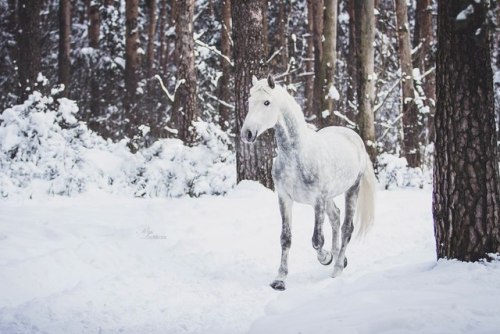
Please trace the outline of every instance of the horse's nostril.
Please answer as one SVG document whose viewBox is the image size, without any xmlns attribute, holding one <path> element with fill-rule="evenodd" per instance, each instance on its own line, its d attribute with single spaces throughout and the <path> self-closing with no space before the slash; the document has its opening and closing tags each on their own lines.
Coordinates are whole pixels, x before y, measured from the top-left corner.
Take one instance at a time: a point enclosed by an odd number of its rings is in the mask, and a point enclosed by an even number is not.
<svg viewBox="0 0 500 334">
<path fill-rule="evenodd" d="M 251 141 L 252 139 L 252 132 L 249 130 L 247 130 L 246 137 L 248 141 Z"/>
</svg>

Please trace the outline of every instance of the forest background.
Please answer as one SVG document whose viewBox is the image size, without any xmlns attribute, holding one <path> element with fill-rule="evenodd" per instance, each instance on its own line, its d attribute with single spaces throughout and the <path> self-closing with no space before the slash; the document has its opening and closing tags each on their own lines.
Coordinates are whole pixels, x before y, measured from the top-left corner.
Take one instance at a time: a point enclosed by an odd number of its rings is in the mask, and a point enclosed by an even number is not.
<svg viewBox="0 0 500 334">
<path fill-rule="evenodd" d="M 332 1 L 229 1 L 198 0 L 56 1 L 2 0 L 0 4 L 1 12 L 0 56 L 1 166 L 3 173 L 0 179 L 3 198 L 21 193 L 32 197 L 36 191 L 72 195 L 93 186 L 119 192 L 126 191 L 138 196 L 176 196 L 226 193 L 240 179 L 256 179 L 271 188 L 270 168 L 273 148 L 270 135 L 252 148 L 242 145 L 238 138 L 239 129 L 247 111 L 246 100 L 250 82 L 249 73 L 262 77 L 273 74 L 281 85 L 285 85 L 302 107 L 309 123 L 317 128 L 332 125 L 350 126 L 362 135 L 376 167 L 380 182 L 386 186 L 421 186 L 431 182 L 435 106 L 436 3 L 430 0 L 414 1 L 377 0 L 373 2 L 348 0 Z M 498 73 L 497 54 L 499 39 L 495 29 L 489 29 L 493 34 L 491 49 L 494 73 Z M 246 6 L 258 6 L 263 14 L 258 19 L 245 14 Z M 494 27 L 499 11 L 492 7 L 486 23 Z M 499 104 L 500 83 L 495 74 L 495 103 Z"/>
</svg>

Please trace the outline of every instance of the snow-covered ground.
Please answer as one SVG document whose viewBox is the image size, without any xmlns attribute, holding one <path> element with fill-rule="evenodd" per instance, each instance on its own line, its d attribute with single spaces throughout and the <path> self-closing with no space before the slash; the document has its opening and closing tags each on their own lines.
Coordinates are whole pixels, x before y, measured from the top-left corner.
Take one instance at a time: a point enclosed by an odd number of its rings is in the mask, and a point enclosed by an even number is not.
<svg viewBox="0 0 500 334">
<path fill-rule="evenodd" d="M 313 218 L 312 208 L 295 204 L 289 278 L 285 292 L 274 291 L 268 285 L 276 273 L 280 255 L 280 222 L 275 195 L 256 183 L 244 182 L 225 197 L 212 197 L 169 199 L 132 199 L 96 192 L 88 192 L 73 198 L 56 197 L 46 200 L 0 201 L 0 333 L 310 333 L 498 333 L 500 326 L 500 262 L 474 264 L 435 260 L 430 193 L 429 189 L 380 191 L 378 195 L 376 225 L 364 240 L 353 240 L 348 249 L 349 265 L 340 278 L 329 278 L 331 267 L 321 266 L 311 245 Z"/>
</svg>

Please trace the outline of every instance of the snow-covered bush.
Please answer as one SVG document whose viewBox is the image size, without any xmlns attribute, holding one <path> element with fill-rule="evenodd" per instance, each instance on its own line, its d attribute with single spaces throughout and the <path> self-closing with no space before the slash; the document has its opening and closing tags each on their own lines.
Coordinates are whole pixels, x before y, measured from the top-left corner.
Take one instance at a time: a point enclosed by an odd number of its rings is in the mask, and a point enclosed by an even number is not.
<svg viewBox="0 0 500 334">
<path fill-rule="evenodd" d="M 408 167 L 407 161 L 404 157 L 400 157 L 387 153 L 382 153 L 377 157 L 378 175 L 379 183 L 386 189 L 393 187 L 405 188 L 406 187 L 417 187 L 421 188 L 426 184 L 432 183 L 432 177 L 431 172 L 427 166 L 423 168 L 412 168 Z"/>
<path fill-rule="evenodd" d="M 184 195 L 199 196 L 205 194 L 223 194 L 235 185 L 235 158 L 230 149 L 231 142 L 227 135 L 213 125 L 199 121 L 194 125 L 199 135 L 199 145 L 192 147 L 184 146 L 181 141 L 173 139 L 159 140 L 150 147 L 132 154 L 124 141 L 116 143 L 104 139 L 88 129 L 85 123 L 78 121 L 74 115 L 79 111 L 75 102 L 65 98 L 57 99 L 34 92 L 24 103 L 5 110 L 0 117 L 0 194 L 3 198 L 16 196 L 29 197 L 46 194 L 70 196 L 94 188 L 114 193 L 141 197 L 172 196 L 176 197 Z"/>
</svg>

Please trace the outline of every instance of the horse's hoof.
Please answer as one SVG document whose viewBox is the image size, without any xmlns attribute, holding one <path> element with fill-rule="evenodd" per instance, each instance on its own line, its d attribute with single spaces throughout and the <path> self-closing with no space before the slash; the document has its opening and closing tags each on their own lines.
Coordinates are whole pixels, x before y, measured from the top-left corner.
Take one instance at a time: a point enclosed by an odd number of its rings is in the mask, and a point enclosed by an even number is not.
<svg viewBox="0 0 500 334">
<path fill-rule="evenodd" d="M 281 291 L 285 290 L 285 282 L 281 280 L 275 280 L 269 285 L 275 290 Z"/>
<path fill-rule="evenodd" d="M 347 258 L 345 258 L 344 261 L 344 268 L 346 268 L 348 264 Z"/>
<path fill-rule="evenodd" d="M 341 275 L 343 270 L 343 268 L 341 267 L 335 266 L 331 276 L 333 278 L 335 278 Z"/>
<path fill-rule="evenodd" d="M 331 252 L 324 252 L 327 254 L 323 257 L 321 259 L 319 255 L 318 258 L 318 259 L 321 264 L 326 266 L 331 264 L 333 260 L 333 256 Z"/>
</svg>

